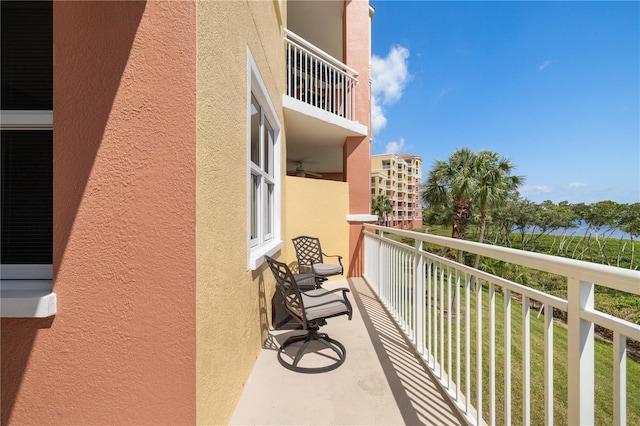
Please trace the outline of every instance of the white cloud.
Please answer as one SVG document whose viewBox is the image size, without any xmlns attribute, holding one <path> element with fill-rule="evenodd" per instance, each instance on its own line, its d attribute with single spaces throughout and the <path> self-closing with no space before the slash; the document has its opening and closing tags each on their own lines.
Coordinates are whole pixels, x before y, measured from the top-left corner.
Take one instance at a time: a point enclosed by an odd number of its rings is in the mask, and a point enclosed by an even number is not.
<svg viewBox="0 0 640 426">
<path fill-rule="evenodd" d="M 550 60 L 546 60 L 545 62 L 538 66 L 539 70 L 541 71 L 548 67 L 552 62 Z"/>
<path fill-rule="evenodd" d="M 382 104 L 389 104 L 399 100 L 409 76 L 407 66 L 407 60 L 409 56 L 409 50 L 401 46 L 393 46 L 389 52 L 386 58 L 381 58 L 373 54 L 371 61 L 372 79 L 372 90 L 374 95 L 382 95 Z"/>
<path fill-rule="evenodd" d="M 577 188 L 586 187 L 587 185 L 586 183 L 582 182 L 573 182 L 568 184 L 568 188 Z"/>
<path fill-rule="evenodd" d="M 401 139 L 397 142 L 395 141 L 389 142 L 386 146 L 385 150 L 385 154 L 397 154 L 402 151 L 405 145 L 405 142 L 403 138 L 399 138 Z"/>
<path fill-rule="evenodd" d="M 372 134 L 375 135 L 386 126 L 387 120 L 381 107 L 376 100 L 376 96 L 372 96 L 371 122 L 372 130 Z"/>
<path fill-rule="evenodd" d="M 385 127 L 387 122 L 382 105 L 389 105 L 398 101 L 401 97 L 406 84 L 409 78 L 408 65 L 409 50 L 404 47 L 398 45 L 391 48 L 386 58 L 383 58 L 373 55 L 371 59 L 372 89 L 372 134 L 375 135 Z"/>
<path fill-rule="evenodd" d="M 518 189 L 519 191 L 525 198 L 543 194 L 547 194 L 553 192 L 554 188 L 550 186 L 546 185 L 524 185 Z"/>
</svg>

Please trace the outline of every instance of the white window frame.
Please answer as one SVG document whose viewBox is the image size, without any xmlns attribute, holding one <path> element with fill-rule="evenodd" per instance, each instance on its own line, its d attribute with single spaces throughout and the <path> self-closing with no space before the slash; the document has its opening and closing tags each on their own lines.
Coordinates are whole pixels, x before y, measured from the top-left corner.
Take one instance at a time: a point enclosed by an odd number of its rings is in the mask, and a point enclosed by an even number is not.
<svg viewBox="0 0 640 426">
<path fill-rule="evenodd" d="M 282 188 L 281 157 L 282 147 L 281 140 L 282 128 L 274 107 L 269 97 L 268 92 L 249 48 L 247 48 L 247 174 L 247 269 L 256 270 L 264 261 L 264 256 L 274 254 L 282 248 L 283 244 L 281 237 L 281 212 Z M 251 134 L 252 96 L 256 99 L 260 107 L 260 165 L 255 165 L 251 158 Z M 273 143 L 268 145 L 273 151 L 273 172 L 271 176 L 260 166 L 264 164 L 264 134 L 263 127 L 267 121 L 272 128 Z M 259 190 L 256 195 L 256 202 L 259 207 L 256 217 L 257 221 L 257 238 L 251 238 L 253 201 L 252 196 L 253 176 L 258 176 L 260 180 Z M 273 185 L 273 192 L 271 200 L 271 233 L 265 232 L 268 216 L 268 185 Z"/>
<path fill-rule="evenodd" d="M 11 317 L 19 317 L 23 318 L 30 317 L 43 318 L 52 316 L 57 313 L 57 297 L 52 288 L 53 268 L 52 264 L 0 264 L 0 316 L 4 318 Z M 0 130 L 53 130 L 53 112 L 49 110 L 21 110 L 17 111 L 11 110 L 2 110 L 0 114 Z"/>
<path fill-rule="evenodd" d="M 53 276 L 53 264 L 0 264 L 0 317 L 4 318 L 11 317 L 18 317 L 22 318 L 33 317 L 43 318 L 57 314 L 57 297 L 52 288 Z M 53 131 L 53 110 L 0 110 L 0 130 L 46 130 Z"/>
<path fill-rule="evenodd" d="M 0 114 L 0 130 L 53 130 L 53 110 L 2 110 Z M 52 264 L 31 264 L 27 265 L 17 264 L 2 264 L 0 267 L 0 278 L 3 280 L 52 280 Z"/>
</svg>

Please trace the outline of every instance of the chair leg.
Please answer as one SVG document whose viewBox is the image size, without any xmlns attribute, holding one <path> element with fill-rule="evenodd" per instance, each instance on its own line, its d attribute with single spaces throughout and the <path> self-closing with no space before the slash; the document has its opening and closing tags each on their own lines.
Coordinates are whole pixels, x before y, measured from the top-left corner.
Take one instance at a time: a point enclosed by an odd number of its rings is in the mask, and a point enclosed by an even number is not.
<svg viewBox="0 0 640 426">
<path fill-rule="evenodd" d="M 311 339 L 307 337 L 307 338 L 304 339 L 304 342 L 301 347 L 297 352 L 294 358 L 293 364 L 292 365 L 297 368 L 297 366 L 299 362 L 304 354 L 308 345 L 309 345 Z"/>
<path fill-rule="evenodd" d="M 293 336 L 289 338 L 283 343 L 278 352 L 278 360 L 284 367 L 293 371 L 304 373 L 320 373 L 334 370 L 344 363 L 346 356 L 346 349 L 341 343 L 331 338 L 325 333 L 320 333 L 316 330 L 310 330 L 306 335 L 298 336 Z M 338 356 L 334 363 L 320 367 L 300 367 L 298 364 L 304 355 L 309 344 L 313 340 L 317 341 L 333 351 Z M 288 363 L 283 359 L 282 354 L 287 347 L 293 344 L 302 341 L 304 342 L 295 355 L 292 363 Z"/>
</svg>

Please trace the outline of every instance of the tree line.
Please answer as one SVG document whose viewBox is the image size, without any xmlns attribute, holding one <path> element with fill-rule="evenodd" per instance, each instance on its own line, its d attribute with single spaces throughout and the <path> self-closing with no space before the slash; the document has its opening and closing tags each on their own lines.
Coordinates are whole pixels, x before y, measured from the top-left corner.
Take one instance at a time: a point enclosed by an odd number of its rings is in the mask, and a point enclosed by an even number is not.
<svg viewBox="0 0 640 426">
<path fill-rule="evenodd" d="M 453 152 L 447 161 L 440 160 L 435 162 L 423 187 L 422 200 L 424 205 L 423 222 L 427 225 L 442 225 L 451 226 L 451 237 L 466 239 L 469 226 L 476 231 L 474 237 L 481 242 L 534 251 L 542 251 L 551 254 L 619 266 L 624 253 L 632 258 L 624 261 L 626 267 L 637 269 L 634 239 L 640 237 L 640 203 L 628 204 L 605 201 L 589 204 L 581 203 L 571 204 L 566 201 L 556 204 L 551 201 L 536 203 L 520 196 L 518 188 L 525 180 L 524 176 L 513 175 L 514 166 L 511 161 L 494 152 L 485 150 L 476 153 L 467 148 L 462 148 Z M 613 250 L 609 242 L 611 237 L 618 234 L 627 236 Z M 474 267 L 478 268 L 479 256 L 475 257 Z"/>
</svg>

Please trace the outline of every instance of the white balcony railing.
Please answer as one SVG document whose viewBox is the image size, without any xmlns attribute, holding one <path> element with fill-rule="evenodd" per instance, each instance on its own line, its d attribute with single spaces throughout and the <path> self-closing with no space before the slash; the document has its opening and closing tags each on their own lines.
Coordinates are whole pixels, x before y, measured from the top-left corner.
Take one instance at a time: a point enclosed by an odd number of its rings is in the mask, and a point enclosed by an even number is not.
<svg viewBox="0 0 640 426">
<path fill-rule="evenodd" d="M 568 424 L 594 424 L 596 404 L 594 387 L 611 385 L 612 405 L 605 409 L 612 413 L 613 424 L 627 424 L 627 339 L 640 340 L 640 326 L 593 309 L 595 284 L 636 295 L 640 294 L 640 272 L 569 259 L 419 233 L 365 224 L 364 239 L 365 262 L 364 277 L 438 379 L 440 386 L 471 424 L 496 424 L 497 411 L 504 424 L 511 424 L 513 417 L 518 416 L 515 423 L 532 424 L 532 409 L 544 414 L 544 424 L 554 424 L 554 410 L 565 410 Z M 432 244 L 562 276 L 567 280 L 567 301 L 425 251 L 422 244 Z M 612 382 L 595 384 L 595 325 L 611 331 L 613 336 Z M 532 372 L 535 378 L 542 377 L 544 406 L 531 406 Z M 554 342 L 554 313 L 566 319 L 568 331 L 562 343 L 559 331 Z M 383 237 L 390 233 L 415 240 L 414 247 Z M 566 345 L 567 359 L 554 359 L 554 345 Z M 566 392 L 566 407 L 554 403 L 560 388 Z M 531 371 L 532 358 L 544 361 L 540 371 Z M 545 312 L 543 321 L 531 317 L 537 307 Z M 521 410 L 520 414 L 512 412 L 512 398 Z M 502 404 L 497 404 L 497 383 L 501 389 Z M 532 323 L 544 331 L 532 335 Z M 515 387 L 511 377 L 519 377 L 520 386 Z M 566 367 L 566 376 L 553 372 Z M 521 315 L 513 308 L 521 304 Z M 512 354 L 522 354 L 516 358 Z"/>
<path fill-rule="evenodd" d="M 356 78 L 358 73 L 333 57 L 294 33 L 285 29 L 286 58 L 288 71 L 287 76 L 287 95 L 308 104 L 355 122 L 355 88 L 358 82 Z"/>
</svg>

